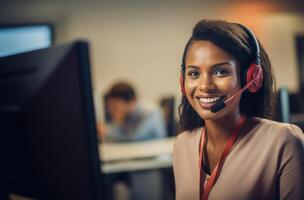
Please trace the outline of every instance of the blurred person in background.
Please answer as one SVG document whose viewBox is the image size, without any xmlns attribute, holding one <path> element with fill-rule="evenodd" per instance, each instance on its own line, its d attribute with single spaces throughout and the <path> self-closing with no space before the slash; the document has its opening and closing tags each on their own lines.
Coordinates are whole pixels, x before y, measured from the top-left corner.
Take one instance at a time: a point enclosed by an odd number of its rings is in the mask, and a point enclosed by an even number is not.
<svg viewBox="0 0 304 200">
<path fill-rule="evenodd" d="M 162 113 L 160 108 L 153 108 L 153 109 L 144 107 L 141 103 L 138 102 L 135 90 L 132 85 L 127 82 L 118 82 L 111 86 L 109 90 L 106 94 L 104 100 L 105 100 L 106 110 L 109 118 L 106 123 L 100 122 L 98 126 L 99 135 L 103 141 L 122 142 L 139 141 L 162 138 L 167 136 L 166 129 Z"/>
</svg>

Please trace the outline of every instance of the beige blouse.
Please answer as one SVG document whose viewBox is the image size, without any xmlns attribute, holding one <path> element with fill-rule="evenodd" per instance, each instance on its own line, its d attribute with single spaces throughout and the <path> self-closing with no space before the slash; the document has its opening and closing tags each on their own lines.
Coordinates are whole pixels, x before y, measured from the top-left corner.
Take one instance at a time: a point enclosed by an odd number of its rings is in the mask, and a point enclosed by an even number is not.
<svg viewBox="0 0 304 200">
<path fill-rule="evenodd" d="M 297 126 L 259 118 L 253 118 L 247 122 L 241 131 L 240 135 L 231 151 L 227 157 L 222 169 L 221 173 L 216 183 L 209 194 L 209 200 L 264 200 L 273 199 L 304 200 L 304 137 L 303 133 Z M 176 192 L 176 200 L 199 200 L 199 141 L 202 128 L 189 132 L 187 131 L 180 134 L 177 138 L 174 146 L 173 155 L 173 163 Z"/>
</svg>

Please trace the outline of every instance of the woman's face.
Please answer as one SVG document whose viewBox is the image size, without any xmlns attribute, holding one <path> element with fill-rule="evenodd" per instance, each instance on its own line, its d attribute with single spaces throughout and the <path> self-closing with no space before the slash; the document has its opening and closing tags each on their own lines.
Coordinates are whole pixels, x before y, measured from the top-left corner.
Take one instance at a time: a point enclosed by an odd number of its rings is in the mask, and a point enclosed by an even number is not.
<svg viewBox="0 0 304 200">
<path fill-rule="evenodd" d="M 186 58 L 185 85 L 185 90 L 187 98 L 189 102 L 202 119 L 207 120 L 214 120 L 227 115 L 239 115 L 239 105 L 240 97 L 235 98 L 231 103 L 221 110 L 215 113 L 210 112 L 211 106 L 220 101 L 225 101 L 240 89 L 240 83 L 239 72 L 240 68 L 239 63 L 234 57 L 209 41 L 194 41 L 188 50 Z"/>
</svg>

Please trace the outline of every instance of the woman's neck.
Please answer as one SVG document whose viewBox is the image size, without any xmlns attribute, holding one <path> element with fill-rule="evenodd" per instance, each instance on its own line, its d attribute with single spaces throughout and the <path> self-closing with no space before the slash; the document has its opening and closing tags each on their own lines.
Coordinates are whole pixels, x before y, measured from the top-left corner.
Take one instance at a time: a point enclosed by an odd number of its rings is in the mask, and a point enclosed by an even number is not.
<svg viewBox="0 0 304 200">
<path fill-rule="evenodd" d="M 206 132 L 207 138 L 208 136 L 209 145 L 212 145 L 214 149 L 220 148 L 224 145 L 225 145 L 230 136 L 231 135 L 234 128 L 239 121 L 241 116 L 238 112 L 238 114 L 233 114 L 214 120 L 205 120 Z"/>
</svg>

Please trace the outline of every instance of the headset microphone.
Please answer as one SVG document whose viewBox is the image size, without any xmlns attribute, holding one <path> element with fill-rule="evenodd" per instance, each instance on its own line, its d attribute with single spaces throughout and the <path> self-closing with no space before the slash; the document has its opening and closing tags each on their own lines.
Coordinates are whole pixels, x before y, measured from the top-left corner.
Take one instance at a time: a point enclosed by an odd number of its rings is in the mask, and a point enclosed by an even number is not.
<svg viewBox="0 0 304 200">
<path fill-rule="evenodd" d="M 217 103 L 212 106 L 211 105 L 210 111 L 213 113 L 215 113 L 221 110 L 227 105 L 235 98 L 240 95 L 247 89 L 254 84 L 257 84 L 258 82 L 258 89 L 260 88 L 262 83 L 263 75 L 261 67 L 257 68 L 254 68 L 257 70 L 254 73 L 255 75 L 253 79 L 249 82 L 242 88 L 239 90 L 229 98 L 225 101 L 221 101 Z"/>
</svg>

